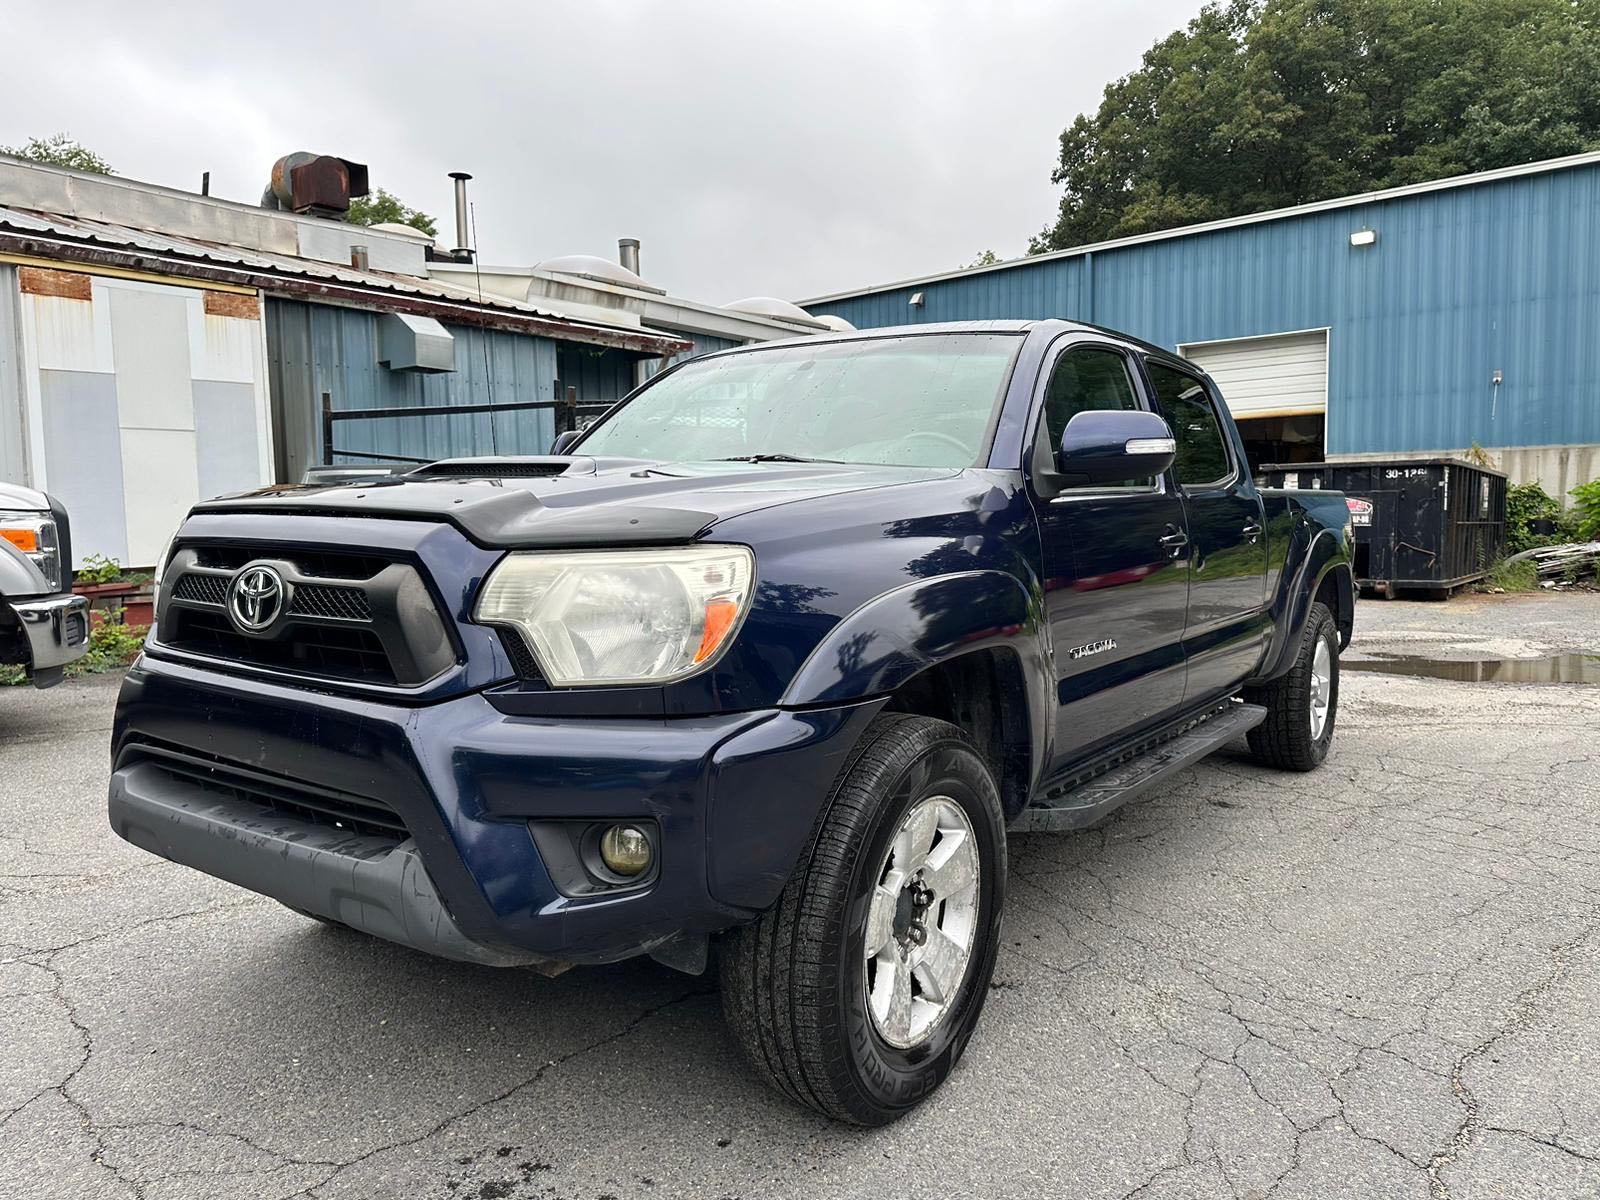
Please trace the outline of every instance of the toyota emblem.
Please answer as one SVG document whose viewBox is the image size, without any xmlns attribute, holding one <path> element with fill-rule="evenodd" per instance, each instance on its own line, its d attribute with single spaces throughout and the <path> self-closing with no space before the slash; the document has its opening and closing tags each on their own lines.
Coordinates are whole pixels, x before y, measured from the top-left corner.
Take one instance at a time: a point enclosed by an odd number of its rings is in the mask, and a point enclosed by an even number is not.
<svg viewBox="0 0 1600 1200">
<path fill-rule="evenodd" d="M 228 609 L 230 620 L 243 632 L 258 633 L 269 627 L 283 612 L 285 605 L 285 585 L 281 576 L 274 568 L 264 565 L 253 565 L 245 568 L 234 578 L 228 593 Z"/>
</svg>

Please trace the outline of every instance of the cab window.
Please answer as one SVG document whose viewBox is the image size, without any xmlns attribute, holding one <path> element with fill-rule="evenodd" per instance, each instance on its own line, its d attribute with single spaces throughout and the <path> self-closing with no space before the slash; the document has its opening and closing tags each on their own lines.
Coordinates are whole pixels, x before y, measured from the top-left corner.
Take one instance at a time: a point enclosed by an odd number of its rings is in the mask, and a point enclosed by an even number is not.
<svg viewBox="0 0 1600 1200">
<path fill-rule="evenodd" d="M 1083 347 L 1066 351 L 1057 361 L 1047 382 L 1040 433 L 1047 440 L 1041 451 L 1047 462 L 1054 463 L 1064 430 L 1073 416 L 1086 411 L 1130 411 L 1142 408 L 1134 385 L 1127 358 L 1121 352 L 1107 348 Z M 1119 488 L 1150 489 L 1156 482 L 1151 476 L 1112 486 Z"/>
<path fill-rule="evenodd" d="M 1189 486 L 1201 486 L 1222 483 L 1231 477 L 1233 469 L 1222 425 L 1208 390 L 1199 378 L 1161 363 L 1146 360 L 1146 365 L 1158 404 L 1175 436 L 1177 451 L 1173 470 L 1178 483 Z"/>
<path fill-rule="evenodd" d="M 1083 411 L 1134 410 L 1140 408 L 1124 356 L 1118 352 L 1105 349 L 1084 348 L 1069 351 L 1058 360 L 1048 383 L 1044 406 L 1044 417 L 1052 453 L 1060 444 L 1062 435 L 1070 418 Z"/>
</svg>

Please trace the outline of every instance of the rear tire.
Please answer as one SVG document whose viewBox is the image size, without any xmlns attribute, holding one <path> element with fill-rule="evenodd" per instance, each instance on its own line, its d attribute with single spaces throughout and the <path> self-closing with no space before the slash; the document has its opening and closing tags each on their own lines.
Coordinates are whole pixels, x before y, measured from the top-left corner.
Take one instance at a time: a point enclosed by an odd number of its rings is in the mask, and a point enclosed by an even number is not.
<svg viewBox="0 0 1600 1200">
<path fill-rule="evenodd" d="M 798 863 L 776 906 L 754 923 L 730 933 L 720 953 L 723 1006 L 730 1029 L 757 1071 L 791 1099 L 836 1119 L 867 1125 L 884 1125 L 911 1110 L 944 1081 L 961 1055 L 980 1016 L 998 950 L 1006 867 L 1004 820 L 995 780 L 970 741 L 953 725 L 927 717 L 883 713 L 872 722 L 829 798 L 812 844 Z"/>
<path fill-rule="evenodd" d="M 1257 760 L 1276 768 L 1303 772 L 1313 770 L 1325 760 L 1333 738 L 1337 715 L 1339 682 L 1339 633 L 1331 611 L 1320 602 L 1314 602 L 1304 629 L 1295 662 L 1289 672 L 1263 687 L 1247 690 L 1246 700 L 1267 707 L 1267 718 L 1247 735 L 1250 748 Z"/>
</svg>

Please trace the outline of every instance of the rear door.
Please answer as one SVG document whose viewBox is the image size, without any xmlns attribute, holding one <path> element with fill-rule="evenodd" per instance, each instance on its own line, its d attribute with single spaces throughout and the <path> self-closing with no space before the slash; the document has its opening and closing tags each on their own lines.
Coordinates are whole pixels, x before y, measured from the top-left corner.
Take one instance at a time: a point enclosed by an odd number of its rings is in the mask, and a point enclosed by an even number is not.
<svg viewBox="0 0 1600 1200">
<path fill-rule="evenodd" d="M 1231 690 L 1252 673 L 1263 653 L 1272 627 L 1266 601 L 1267 543 L 1263 503 L 1227 425 L 1218 396 L 1199 375 L 1151 356 L 1143 361 L 1157 407 L 1173 431 L 1178 447 L 1173 473 L 1183 500 L 1190 543 L 1190 570 L 1184 650 L 1188 666 L 1186 700 L 1193 703 Z"/>
<path fill-rule="evenodd" d="M 1170 478 L 1162 477 L 1113 486 L 1067 488 L 1051 496 L 1033 494 L 1042 541 L 1046 612 L 1052 639 L 1058 692 L 1053 768 L 1060 769 L 1181 705 L 1185 688 L 1181 640 L 1187 605 L 1188 557 L 1183 504 Z M 1101 409 L 1150 409 L 1136 366 L 1123 348 L 1096 342 L 1073 342 L 1047 368 L 1034 449 L 1034 465 L 1051 464 L 1067 421 L 1078 412 Z"/>
</svg>

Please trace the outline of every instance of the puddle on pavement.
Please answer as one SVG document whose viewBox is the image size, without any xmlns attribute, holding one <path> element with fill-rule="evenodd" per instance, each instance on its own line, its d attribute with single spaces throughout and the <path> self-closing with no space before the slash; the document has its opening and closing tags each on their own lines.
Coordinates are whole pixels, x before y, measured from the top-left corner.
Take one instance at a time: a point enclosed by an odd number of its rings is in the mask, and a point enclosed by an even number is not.
<svg viewBox="0 0 1600 1200">
<path fill-rule="evenodd" d="M 1472 682 L 1600 684 L 1600 653 L 1569 653 L 1541 658 L 1521 659 L 1447 660 L 1417 656 L 1390 655 L 1364 660 L 1343 660 L 1340 665 L 1344 671 L 1379 673 Z"/>
</svg>

